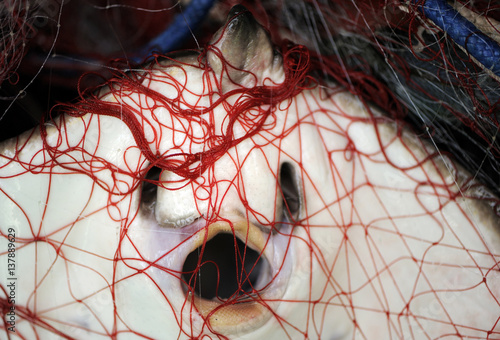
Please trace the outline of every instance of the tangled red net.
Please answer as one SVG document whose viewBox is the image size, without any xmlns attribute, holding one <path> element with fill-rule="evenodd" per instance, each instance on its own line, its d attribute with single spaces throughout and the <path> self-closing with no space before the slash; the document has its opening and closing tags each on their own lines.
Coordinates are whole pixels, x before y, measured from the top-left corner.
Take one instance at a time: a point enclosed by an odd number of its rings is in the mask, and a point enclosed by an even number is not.
<svg viewBox="0 0 500 340">
<path fill-rule="evenodd" d="M 495 339 L 500 336 L 500 228 L 494 176 L 462 161 L 467 158 L 441 146 L 455 134 L 435 128 L 442 119 L 428 114 L 439 105 L 453 118 L 441 124 L 465 123 L 494 170 L 496 162 L 495 111 L 493 76 L 470 72 L 479 64 L 470 58 L 465 71 L 453 66 L 456 60 L 443 60 L 423 32 L 417 49 L 414 43 L 414 21 L 425 20 L 412 5 L 380 3 L 336 3 L 308 1 L 293 4 L 260 2 L 251 11 L 224 1 L 215 8 L 230 14 L 203 48 L 154 55 L 143 65 L 103 75 L 103 85 L 79 91 L 77 100 L 55 106 L 39 126 L 2 143 L 0 150 L 0 297 L 3 335 L 8 339 L 54 338 L 235 339 L 313 339 L 436 339 L 440 338 Z M 473 119 L 466 99 L 457 105 L 445 98 L 446 92 L 430 91 L 423 85 L 442 89 L 452 73 L 476 105 Z M 279 21 L 277 7 L 289 15 L 288 24 L 303 17 L 304 31 L 271 24 Z M 438 77 L 426 83 L 414 77 L 411 65 L 426 61 L 435 66 L 419 71 L 423 78 L 435 71 Z M 405 34 L 385 35 L 388 30 L 406 32 L 413 60 L 398 51 Z M 314 40 L 308 43 L 303 32 L 313 26 Z M 371 58 L 382 57 L 389 67 L 384 69 Z M 269 33 L 255 20 L 253 15 L 269 26 Z M 330 19 L 342 17 L 334 31 Z M 344 40 L 333 40 L 333 32 L 343 35 Z M 301 44 L 279 39 L 285 36 Z"/>
</svg>

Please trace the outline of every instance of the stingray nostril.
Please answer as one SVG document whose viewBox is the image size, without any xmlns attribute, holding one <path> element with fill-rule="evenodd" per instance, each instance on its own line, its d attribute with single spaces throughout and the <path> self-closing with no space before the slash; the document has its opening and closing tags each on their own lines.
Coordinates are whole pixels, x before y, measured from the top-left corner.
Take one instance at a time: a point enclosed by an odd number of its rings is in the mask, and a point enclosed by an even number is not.
<svg viewBox="0 0 500 340">
<path fill-rule="evenodd" d="M 147 207 L 151 207 L 156 201 L 158 184 L 162 170 L 163 169 L 153 166 L 149 170 L 144 177 L 141 192 L 141 203 L 147 206 Z"/>
<path fill-rule="evenodd" d="M 300 211 L 301 205 L 300 189 L 299 188 L 300 180 L 292 164 L 285 162 L 281 165 L 279 180 L 282 194 L 283 202 L 283 214 L 284 220 L 295 221 L 298 219 Z"/>
</svg>

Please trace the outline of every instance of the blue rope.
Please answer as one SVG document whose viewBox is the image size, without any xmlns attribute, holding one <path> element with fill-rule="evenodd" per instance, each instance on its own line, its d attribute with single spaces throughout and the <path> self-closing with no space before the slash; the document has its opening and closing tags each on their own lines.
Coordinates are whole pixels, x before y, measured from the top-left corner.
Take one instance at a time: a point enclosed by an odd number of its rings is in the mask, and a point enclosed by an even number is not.
<svg viewBox="0 0 500 340">
<path fill-rule="evenodd" d="M 444 0 L 411 0 L 423 14 L 446 33 L 456 43 L 463 47 L 472 56 L 486 68 L 490 70 L 499 77 L 500 75 L 500 47 L 495 41 L 484 34 L 470 22 L 462 16 Z"/>
<path fill-rule="evenodd" d="M 170 52 L 178 48 L 188 39 L 191 34 L 191 30 L 196 29 L 207 15 L 216 0 L 192 0 L 186 8 L 180 13 L 176 15 L 173 21 L 166 30 L 153 39 L 137 53 L 137 57 L 133 57 L 134 61 L 139 62 L 147 55 L 156 50 L 162 53 Z"/>
</svg>

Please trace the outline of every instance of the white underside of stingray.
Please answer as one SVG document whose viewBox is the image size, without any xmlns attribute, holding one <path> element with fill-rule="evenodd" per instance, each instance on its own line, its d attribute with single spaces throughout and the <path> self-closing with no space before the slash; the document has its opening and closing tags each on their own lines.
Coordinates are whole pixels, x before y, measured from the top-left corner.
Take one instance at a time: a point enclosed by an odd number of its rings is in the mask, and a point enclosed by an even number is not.
<svg viewBox="0 0 500 340">
<path fill-rule="evenodd" d="M 355 97 L 334 87 L 330 88 L 307 89 L 274 110 L 261 132 L 231 148 L 196 179 L 188 182 L 172 172 L 162 172 L 155 202 L 146 208 L 141 202 L 140 179 L 129 176 L 150 166 L 126 123 L 117 118 L 94 114 L 61 118 L 46 124 L 48 149 L 37 129 L 2 144 L 0 152 L 0 280 L 0 297 L 6 300 L 10 283 L 15 282 L 16 331 L 7 334 L 27 338 L 53 339 L 56 335 L 82 339 L 119 338 L 184 339 L 206 335 L 239 339 L 416 339 L 463 336 L 486 338 L 489 331 L 500 334 L 500 224 L 498 218 L 486 203 L 469 197 L 481 197 L 480 191 L 460 192 L 466 174 L 447 157 L 431 156 L 435 151 L 394 122 L 368 109 Z M 260 292 L 239 304 L 223 305 L 221 301 L 204 299 L 187 290 L 180 273 L 187 256 L 211 238 L 222 233 L 234 235 L 265 258 L 266 265 L 254 288 Z M 102 93 L 102 100 L 136 110 L 152 154 L 163 156 L 182 152 L 191 154 L 209 149 L 203 124 L 172 116 L 167 107 L 153 107 L 154 101 L 145 94 L 115 90 Z M 167 60 L 144 78 L 143 85 L 171 99 L 181 91 L 187 103 L 208 108 L 217 99 L 203 95 L 214 83 L 224 84 L 226 92 L 232 88 L 216 54 L 207 54 L 213 72 L 202 72 L 197 55 L 182 56 L 182 66 Z M 271 48 L 259 45 L 268 37 L 258 36 L 255 58 L 243 66 L 259 77 L 242 77 L 238 82 L 245 87 L 283 83 L 284 77 L 280 56 L 262 61 Z M 300 208 L 295 225 L 279 220 L 283 209 L 278 176 L 286 163 L 300 191 Z M 237 93 L 200 117 L 213 127 L 212 135 L 221 134 L 227 125 L 226 110 L 240 99 Z M 15 275 L 9 274 L 8 234 L 15 234 Z M 231 34 L 226 34 L 216 43 L 226 60 L 230 60 Z M 244 135 L 246 126 L 235 124 L 234 138 Z M 279 232 L 270 232 L 269 224 L 280 223 Z M 169 77 L 186 86 L 177 90 Z M 47 152 L 60 149 L 61 155 Z M 102 167 L 113 163 L 114 169 Z"/>
</svg>

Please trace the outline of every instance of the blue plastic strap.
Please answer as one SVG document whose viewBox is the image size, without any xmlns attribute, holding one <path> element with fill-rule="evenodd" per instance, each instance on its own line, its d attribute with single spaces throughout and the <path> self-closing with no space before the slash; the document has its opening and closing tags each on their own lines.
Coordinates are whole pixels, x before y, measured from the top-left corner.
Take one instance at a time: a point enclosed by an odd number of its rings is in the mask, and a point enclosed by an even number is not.
<svg viewBox="0 0 500 340">
<path fill-rule="evenodd" d="M 180 47 L 191 34 L 192 30 L 198 27 L 199 25 L 207 15 L 216 0 L 192 0 L 186 8 L 180 13 L 175 16 L 173 21 L 166 30 L 153 39 L 143 48 L 137 53 L 138 57 L 134 60 L 139 61 L 154 50 L 164 53 L 172 51 Z"/>
<path fill-rule="evenodd" d="M 495 41 L 484 34 L 470 22 L 462 16 L 444 0 L 411 0 L 424 15 L 445 32 L 456 43 L 463 47 L 472 56 L 486 68 L 490 70 L 495 74 L 500 76 L 500 47 Z"/>
</svg>

